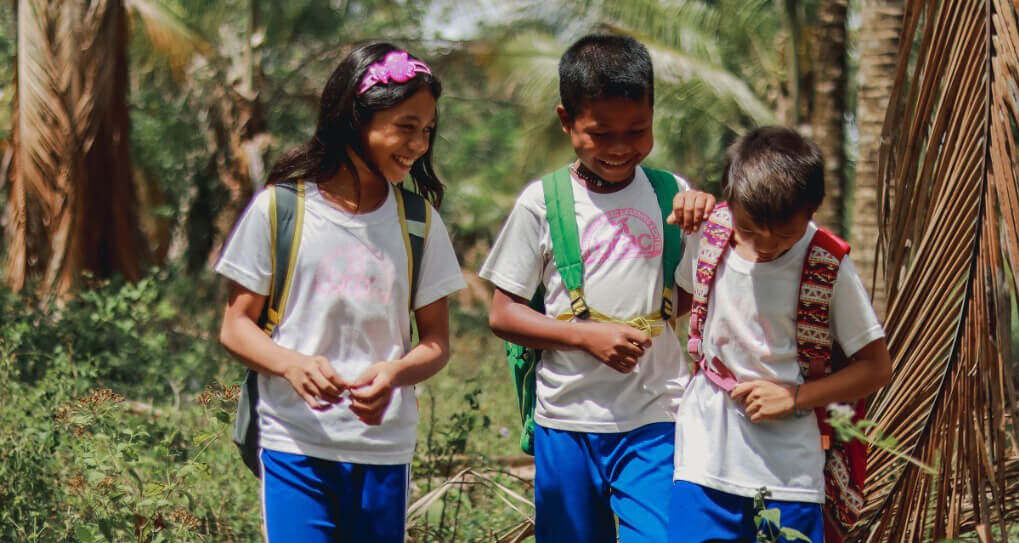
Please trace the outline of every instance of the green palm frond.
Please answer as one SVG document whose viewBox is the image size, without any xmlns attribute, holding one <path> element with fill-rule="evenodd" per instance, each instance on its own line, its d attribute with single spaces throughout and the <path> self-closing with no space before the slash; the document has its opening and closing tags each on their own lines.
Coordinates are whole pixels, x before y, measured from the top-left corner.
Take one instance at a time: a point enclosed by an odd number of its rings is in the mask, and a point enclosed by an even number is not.
<svg viewBox="0 0 1019 543">
<path fill-rule="evenodd" d="M 211 49 L 210 44 L 194 30 L 187 25 L 182 18 L 157 0 L 124 0 L 124 5 L 142 24 L 151 44 L 155 50 L 165 56 L 176 73 L 183 74 L 187 63 L 195 54 L 207 54 Z"/>
</svg>

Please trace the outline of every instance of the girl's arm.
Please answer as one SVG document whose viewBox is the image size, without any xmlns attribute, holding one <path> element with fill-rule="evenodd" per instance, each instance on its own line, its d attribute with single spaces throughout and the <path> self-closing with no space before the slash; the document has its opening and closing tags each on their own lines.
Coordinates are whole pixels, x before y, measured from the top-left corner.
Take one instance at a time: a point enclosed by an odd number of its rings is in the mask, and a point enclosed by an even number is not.
<svg viewBox="0 0 1019 543">
<path fill-rule="evenodd" d="M 400 359 L 374 363 L 356 380 L 350 384 L 351 410 L 366 424 L 379 425 L 391 400 L 393 389 L 417 384 L 433 376 L 445 366 L 449 357 L 449 337 L 448 300 L 444 297 L 415 311 L 415 321 L 418 327 L 419 343 L 415 346 Z"/>
<path fill-rule="evenodd" d="M 257 322 L 267 297 L 256 293 L 231 280 L 229 300 L 225 310 L 219 338 L 226 349 L 249 368 L 260 373 L 281 376 L 287 379 L 295 390 L 313 409 L 325 410 L 342 401 L 340 394 L 346 385 L 325 357 L 304 355 L 277 345 L 259 327 Z"/>
<path fill-rule="evenodd" d="M 490 310 L 490 327 L 497 336 L 506 340 L 529 347 L 554 350 L 585 350 L 605 364 L 622 373 L 632 372 L 638 359 L 651 344 L 651 339 L 641 331 L 623 324 L 611 323 L 562 321 L 550 318 L 532 309 L 524 298 L 496 288 Z"/>
<path fill-rule="evenodd" d="M 888 383 L 892 373 L 891 361 L 884 338 L 879 338 L 866 345 L 854 354 L 846 367 L 828 376 L 801 384 L 798 390 L 793 386 L 761 380 L 751 381 L 737 385 L 731 392 L 732 399 L 742 399 L 748 416 L 754 421 L 777 419 L 790 415 L 794 409 L 809 409 L 827 405 L 834 402 L 851 402 L 869 395 Z"/>
</svg>

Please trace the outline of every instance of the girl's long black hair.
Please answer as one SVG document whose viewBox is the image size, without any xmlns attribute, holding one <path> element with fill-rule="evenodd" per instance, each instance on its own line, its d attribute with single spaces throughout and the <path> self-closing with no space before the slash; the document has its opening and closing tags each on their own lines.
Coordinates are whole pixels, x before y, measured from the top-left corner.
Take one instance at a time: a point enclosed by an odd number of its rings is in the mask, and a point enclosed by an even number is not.
<svg viewBox="0 0 1019 543">
<path fill-rule="evenodd" d="M 377 84 L 363 94 L 357 95 L 362 79 L 372 63 L 381 62 L 388 53 L 400 49 L 388 43 L 373 43 L 355 49 L 340 63 L 331 75 L 322 93 L 317 126 L 314 135 L 310 141 L 288 152 L 276 162 L 269 174 L 268 184 L 290 180 L 303 179 L 314 182 L 326 181 L 334 176 L 342 166 L 347 166 L 353 175 L 356 190 L 360 193 L 360 179 L 347 150 L 351 150 L 379 177 L 385 179 L 378 167 L 369 159 L 363 144 L 362 133 L 377 111 L 389 109 L 409 98 L 421 89 L 427 89 L 437 101 L 441 94 L 441 82 L 433 74 L 419 73 L 407 82 Z M 434 172 L 431 160 L 438 124 L 436 115 L 436 129 L 430 132 L 428 151 L 414 162 L 409 174 L 416 190 L 438 208 L 441 203 L 445 188 Z"/>
</svg>

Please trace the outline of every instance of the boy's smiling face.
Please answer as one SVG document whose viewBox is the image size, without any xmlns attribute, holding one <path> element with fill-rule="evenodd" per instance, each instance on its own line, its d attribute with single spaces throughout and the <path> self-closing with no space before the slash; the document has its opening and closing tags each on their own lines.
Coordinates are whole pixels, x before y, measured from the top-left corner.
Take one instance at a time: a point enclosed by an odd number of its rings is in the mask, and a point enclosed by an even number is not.
<svg viewBox="0 0 1019 543">
<path fill-rule="evenodd" d="M 562 105 L 556 107 L 564 132 L 569 135 L 577 156 L 589 170 L 608 182 L 622 182 L 630 179 L 635 169 L 651 151 L 654 142 L 652 132 L 653 109 L 647 97 L 637 100 L 621 97 L 585 100 L 574 116 L 570 116 Z"/>
</svg>

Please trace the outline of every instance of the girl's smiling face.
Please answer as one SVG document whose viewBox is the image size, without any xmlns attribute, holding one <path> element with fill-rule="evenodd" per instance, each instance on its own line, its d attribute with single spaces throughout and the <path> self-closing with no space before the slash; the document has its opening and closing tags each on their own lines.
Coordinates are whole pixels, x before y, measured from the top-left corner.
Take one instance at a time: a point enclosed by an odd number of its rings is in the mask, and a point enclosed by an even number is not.
<svg viewBox="0 0 1019 543">
<path fill-rule="evenodd" d="M 414 163 L 429 150 L 431 136 L 436 124 L 436 100 L 428 89 L 421 89 L 407 99 L 393 107 L 375 112 L 371 120 L 363 131 L 364 150 L 370 160 L 390 183 L 399 183 L 405 178 Z M 359 171 L 362 180 L 376 177 L 369 171 Z"/>
</svg>

